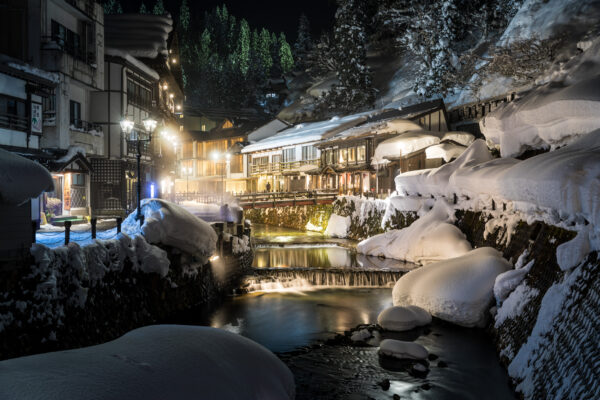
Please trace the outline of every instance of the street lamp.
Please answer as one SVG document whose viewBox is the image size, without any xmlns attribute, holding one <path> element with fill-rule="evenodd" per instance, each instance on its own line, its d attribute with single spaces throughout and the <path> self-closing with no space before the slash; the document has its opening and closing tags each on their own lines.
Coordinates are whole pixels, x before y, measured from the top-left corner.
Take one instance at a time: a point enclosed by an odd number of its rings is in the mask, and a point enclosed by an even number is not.
<svg viewBox="0 0 600 400">
<path fill-rule="evenodd" d="M 145 129 L 149 134 L 147 139 L 141 139 L 137 131 L 134 130 L 135 123 L 126 117 L 120 121 L 121 130 L 129 137 L 129 141 L 135 141 L 137 149 L 136 160 L 137 158 L 137 211 L 136 220 L 140 220 L 140 224 L 143 224 L 143 218 L 141 212 L 141 160 L 142 150 L 141 146 L 143 142 L 149 143 L 152 138 L 152 134 L 157 125 L 157 121 L 151 118 L 147 118 L 142 121 Z"/>
</svg>

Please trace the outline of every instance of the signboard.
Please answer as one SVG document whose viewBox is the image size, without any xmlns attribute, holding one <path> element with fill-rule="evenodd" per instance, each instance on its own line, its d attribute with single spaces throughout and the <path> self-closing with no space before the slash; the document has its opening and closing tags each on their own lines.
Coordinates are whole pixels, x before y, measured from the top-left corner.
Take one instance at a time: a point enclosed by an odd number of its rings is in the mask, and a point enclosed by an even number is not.
<svg viewBox="0 0 600 400">
<path fill-rule="evenodd" d="M 42 104 L 32 102 L 31 105 L 31 131 L 37 133 L 42 133 Z"/>
</svg>

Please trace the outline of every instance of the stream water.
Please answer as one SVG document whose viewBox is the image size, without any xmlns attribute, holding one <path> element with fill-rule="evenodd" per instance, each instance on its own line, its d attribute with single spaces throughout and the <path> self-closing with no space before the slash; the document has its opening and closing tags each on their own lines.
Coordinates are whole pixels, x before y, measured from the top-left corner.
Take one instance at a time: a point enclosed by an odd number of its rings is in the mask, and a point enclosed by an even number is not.
<svg viewBox="0 0 600 400">
<path fill-rule="evenodd" d="M 392 335 L 397 338 L 422 343 L 434 356 L 427 362 L 429 373 L 417 376 L 409 371 L 411 366 L 379 358 L 376 346 L 359 347 L 325 341 L 360 324 L 375 324 L 379 312 L 392 304 L 391 287 L 398 277 L 414 266 L 404 263 L 356 256 L 352 241 L 328 239 L 319 234 L 258 225 L 253 227 L 256 255 L 254 262 L 255 276 L 247 278 L 246 287 L 250 293 L 230 298 L 208 316 L 207 324 L 229 330 L 250 338 L 278 354 L 294 373 L 297 385 L 297 399 L 390 399 L 395 394 L 404 399 L 514 399 L 505 370 L 501 367 L 492 342 L 483 330 L 460 328 L 437 320 L 428 328 Z"/>
</svg>

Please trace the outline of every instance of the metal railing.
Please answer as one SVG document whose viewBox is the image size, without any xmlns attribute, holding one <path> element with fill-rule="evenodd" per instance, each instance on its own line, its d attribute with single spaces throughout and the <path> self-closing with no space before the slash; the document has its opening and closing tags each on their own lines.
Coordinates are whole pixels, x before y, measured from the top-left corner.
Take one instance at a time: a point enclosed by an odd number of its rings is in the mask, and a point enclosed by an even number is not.
<svg viewBox="0 0 600 400">
<path fill-rule="evenodd" d="M 263 164 L 251 164 L 251 174 L 262 174 L 278 172 L 291 171 L 295 169 L 299 168 L 305 165 L 314 165 L 314 168 L 319 168 L 321 163 L 319 159 L 315 159 L 311 160 L 304 160 L 285 162 L 279 162 Z"/>
<path fill-rule="evenodd" d="M 325 190 L 313 191 L 307 190 L 309 191 L 287 192 L 276 192 L 254 193 L 237 195 L 235 196 L 239 205 L 246 208 L 260 206 L 260 205 L 277 206 L 303 204 L 319 204 L 332 202 L 337 198 L 338 192 L 337 190 Z"/>
<path fill-rule="evenodd" d="M 29 131 L 29 122 L 27 117 L 18 116 L 10 114 L 0 114 L 0 127 L 21 131 Z"/>
</svg>

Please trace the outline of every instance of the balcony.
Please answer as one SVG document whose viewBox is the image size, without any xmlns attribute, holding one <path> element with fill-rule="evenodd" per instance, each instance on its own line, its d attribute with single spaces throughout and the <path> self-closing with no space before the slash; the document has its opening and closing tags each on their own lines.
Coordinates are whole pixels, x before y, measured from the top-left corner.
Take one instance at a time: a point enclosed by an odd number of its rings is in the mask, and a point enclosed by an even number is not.
<svg viewBox="0 0 600 400">
<path fill-rule="evenodd" d="M 306 169 L 316 168 L 320 167 L 320 159 L 315 159 L 313 160 L 304 160 L 285 162 L 281 162 L 262 164 L 251 164 L 250 169 L 251 175 L 259 175 L 272 174 L 296 171 L 300 172 L 299 170 L 304 169 L 301 167 L 306 167 Z"/>
<path fill-rule="evenodd" d="M 0 127 L 17 131 L 27 132 L 29 129 L 29 121 L 27 117 L 18 116 L 10 114 L 0 114 Z"/>
<path fill-rule="evenodd" d="M 86 121 L 80 120 L 79 119 L 71 121 L 70 128 L 72 131 L 92 133 L 100 133 L 102 132 L 102 128 L 100 125 Z"/>
</svg>

